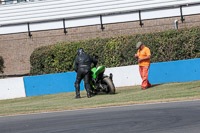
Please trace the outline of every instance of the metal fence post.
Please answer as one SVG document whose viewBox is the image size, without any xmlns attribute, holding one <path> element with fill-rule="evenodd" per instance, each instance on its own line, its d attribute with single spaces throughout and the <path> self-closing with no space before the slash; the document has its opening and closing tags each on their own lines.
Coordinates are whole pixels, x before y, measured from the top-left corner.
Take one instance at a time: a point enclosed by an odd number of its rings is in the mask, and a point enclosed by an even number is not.
<svg viewBox="0 0 200 133">
<path fill-rule="evenodd" d="M 141 27 L 145 24 L 142 23 L 141 15 L 141 11 L 139 9 L 139 17 L 140 25 Z"/>
<path fill-rule="evenodd" d="M 102 19 L 102 15 L 100 15 L 100 17 L 101 29 L 103 31 L 105 29 L 103 25 Z"/>
<path fill-rule="evenodd" d="M 28 33 L 30 39 L 32 36 L 30 29 L 30 25 L 31 24 L 27 23 L 28 27 Z"/>
<path fill-rule="evenodd" d="M 185 19 L 184 19 L 182 10 L 182 6 L 180 6 L 180 10 L 181 18 L 182 23 L 183 23 Z"/>
<path fill-rule="evenodd" d="M 63 19 L 63 25 L 65 36 L 67 32 L 65 25 L 65 19 Z"/>
</svg>

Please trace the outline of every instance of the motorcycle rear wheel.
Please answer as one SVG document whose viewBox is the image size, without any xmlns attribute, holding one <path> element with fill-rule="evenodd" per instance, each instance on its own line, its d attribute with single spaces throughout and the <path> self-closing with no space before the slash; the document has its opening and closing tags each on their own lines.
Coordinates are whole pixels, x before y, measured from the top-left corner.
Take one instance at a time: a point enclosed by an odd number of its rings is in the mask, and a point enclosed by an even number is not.
<svg viewBox="0 0 200 133">
<path fill-rule="evenodd" d="M 112 81 L 109 77 L 105 77 L 103 80 L 103 81 L 106 85 L 108 90 L 106 92 L 110 94 L 115 94 L 115 87 Z"/>
</svg>

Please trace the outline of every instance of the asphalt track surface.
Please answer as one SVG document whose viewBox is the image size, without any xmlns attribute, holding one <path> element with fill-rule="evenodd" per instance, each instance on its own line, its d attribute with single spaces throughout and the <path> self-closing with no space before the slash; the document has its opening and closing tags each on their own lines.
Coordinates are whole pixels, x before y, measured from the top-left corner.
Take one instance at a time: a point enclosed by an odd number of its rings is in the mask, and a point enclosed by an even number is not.
<svg viewBox="0 0 200 133">
<path fill-rule="evenodd" d="M 195 101 L 176 102 L 153 104 L 136 105 L 128 106 L 124 106 L 103 108 L 91 109 L 68 111 L 56 112 L 25 115 L 10 116 L 0 117 L 0 133 L 200 133 L 200 100 Z"/>
</svg>

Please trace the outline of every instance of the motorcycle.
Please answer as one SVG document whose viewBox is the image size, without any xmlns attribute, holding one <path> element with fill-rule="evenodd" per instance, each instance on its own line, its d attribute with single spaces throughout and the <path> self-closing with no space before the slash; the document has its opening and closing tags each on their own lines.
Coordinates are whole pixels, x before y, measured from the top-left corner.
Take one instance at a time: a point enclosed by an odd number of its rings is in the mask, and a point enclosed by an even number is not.
<svg viewBox="0 0 200 133">
<path fill-rule="evenodd" d="M 99 93 L 100 92 L 104 92 L 108 94 L 115 94 L 115 87 L 112 79 L 113 77 L 112 73 L 111 72 L 109 76 L 104 74 L 105 70 L 105 66 L 98 66 L 100 67 L 95 68 L 97 67 L 93 67 L 91 70 L 92 77 L 90 81 L 91 89 L 93 95 L 94 93 L 94 95 Z"/>
</svg>

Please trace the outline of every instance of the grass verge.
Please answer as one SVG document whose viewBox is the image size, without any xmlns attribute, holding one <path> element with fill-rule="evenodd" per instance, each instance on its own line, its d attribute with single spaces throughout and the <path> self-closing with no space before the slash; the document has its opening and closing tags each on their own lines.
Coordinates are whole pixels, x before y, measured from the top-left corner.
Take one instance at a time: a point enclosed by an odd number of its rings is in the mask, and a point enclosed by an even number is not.
<svg viewBox="0 0 200 133">
<path fill-rule="evenodd" d="M 152 87 L 146 90 L 141 90 L 139 86 L 126 87 L 116 88 L 116 94 L 112 95 L 102 94 L 97 95 L 91 98 L 87 98 L 85 91 L 81 91 L 81 99 L 74 99 L 75 93 L 73 92 L 48 95 L 28 97 L 24 98 L 20 98 L 7 100 L 0 100 L 0 116 L 20 114 L 24 114 L 55 111 L 69 110 L 89 108 L 103 107 L 110 106 L 128 105 L 135 104 L 149 103 L 162 102 L 174 101 L 187 100 L 200 99 L 200 81 L 195 81 L 193 82 L 174 83 L 153 85 Z"/>
</svg>

